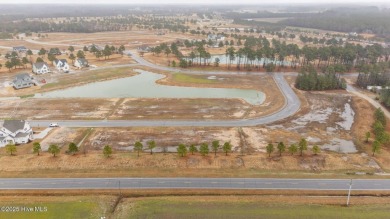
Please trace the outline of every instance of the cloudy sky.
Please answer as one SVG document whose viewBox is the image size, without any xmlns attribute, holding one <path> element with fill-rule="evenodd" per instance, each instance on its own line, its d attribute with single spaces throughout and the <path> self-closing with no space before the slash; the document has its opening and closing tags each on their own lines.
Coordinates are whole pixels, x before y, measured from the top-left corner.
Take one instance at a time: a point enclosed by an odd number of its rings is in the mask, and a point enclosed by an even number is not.
<svg viewBox="0 0 390 219">
<path fill-rule="evenodd" d="M 322 3 L 365 3 L 369 4 L 382 3 L 389 3 L 389 0 L 372 0 L 374 1 L 366 0 L 316 0 L 318 1 L 310 0 L 271 0 L 273 1 L 265 0 L 204 0 L 198 0 L 194 1 L 184 0 L 68 0 L 64 1 L 42 0 L 0 0 L 0 4 L 37 4 L 41 3 L 50 4 L 103 4 L 261 4 L 290 3 L 311 3 L 315 2 Z"/>
</svg>

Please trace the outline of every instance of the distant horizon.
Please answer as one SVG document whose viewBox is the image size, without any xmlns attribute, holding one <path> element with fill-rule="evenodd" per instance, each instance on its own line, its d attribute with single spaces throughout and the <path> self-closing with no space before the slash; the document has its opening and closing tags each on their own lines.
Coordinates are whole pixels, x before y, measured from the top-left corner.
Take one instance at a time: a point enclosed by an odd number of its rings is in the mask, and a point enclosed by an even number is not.
<svg viewBox="0 0 390 219">
<path fill-rule="evenodd" d="M 150 4 L 159 5 L 215 5 L 219 6 L 240 5 L 259 5 L 257 6 L 265 5 L 269 6 L 270 5 L 343 5 L 347 4 L 356 5 L 375 5 L 379 4 L 390 5 L 390 2 L 387 0 L 379 0 L 375 1 L 359 0 L 320 0 L 315 2 L 308 0 L 298 0 L 293 2 L 286 0 L 275 0 L 271 2 L 270 1 L 254 0 L 243 0 L 239 1 L 233 0 L 198 0 L 197 3 L 190 2 L 183 0 L 165 0 L 160 1 L 156 0 L 143 0 L 142 3 L 137 1 L 115 0 L 86 0 L 82 1 L 76 0 L 69 0 L 65 2 L 55 2 L 47 0 L 16 0 L 12 1 L 8 0 L 0 0 L 0 5 L 35 5 L 39 4 L 50 5 L 71 5 L 75 4 L 80 5 L 152 5 Z"/>
</svg>

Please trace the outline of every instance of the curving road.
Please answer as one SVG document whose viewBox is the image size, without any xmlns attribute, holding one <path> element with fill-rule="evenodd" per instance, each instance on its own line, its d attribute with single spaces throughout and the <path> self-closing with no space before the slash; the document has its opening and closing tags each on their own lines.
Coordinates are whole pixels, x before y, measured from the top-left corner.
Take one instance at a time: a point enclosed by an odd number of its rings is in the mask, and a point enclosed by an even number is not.
<svg viewBox="0 0 390 219">
<path fill-rule="evenodd" d="M 253 126 L 267 124 L 284 119 L 296 113 L 300 108 L 300 100 L 284 78 L 283 73 L 273 73 L 274 80 L 285 98 L 285 105 L 278 111 L 270 115 L 258 118 L 235 120 L 69 120 L 57 121 L 61 126 L 68 127 L 137 127 L 178 126 L 182 127 L 203 126 L 225 127 L 244 126 Z M 145 60 L 134 53 L 127 51 L 139 64 L 152 68 L 167 71 L 177 71 L 177 69 L 163 66 L 156 65 Z M 229 72 L 211 72 L 195 71 L 183 69 L 179 69 L 183 72 L 193 74 L 208 74 L 212 75 L 219 74 L 250 74 L 263 75 L 267 73 Z M 29 121 L 32 126 L 47 126 L 54 121 L 42 120 L 37 120 L 33 121 Z"/>
<path fill-rule="evenodd" d="M 69 120 L 57 121 L 61 126 L 68 127 L 136 127 L 171 126 L 189 127 L 196 126 L 231 127 L 238 126 L 253 126 L 270 123 L 289 117 L 298 111 L 300 107 L 300 103 L 299 99 L 286 81 L 281 73 L 275 73 L 274 78 L 276 83 L 280 88 L 286 100 L 283 108 L 273 114 L 259 118 L 236 120 Z M 37 120 L 33 121 L 29 121 L 32 126 L 47 126 L 54 121 L 42 120 Z"/>
<path fill-rule="evenodd" d="M 348 190 L 351 181 L 347 179 L 278 179 L 256 178 L 4 178 L 0 180 L 0 190 L 13 190 L 46 189 L 137 189 L 245 189 L 268 190 L 274 189 L 281 190 Z M 352 190 L 369 191 L 380 190 L 378 191 L 390 190 L 390 180 L 386 179 L 356 179 L 352 181 Z"/>
</svg>

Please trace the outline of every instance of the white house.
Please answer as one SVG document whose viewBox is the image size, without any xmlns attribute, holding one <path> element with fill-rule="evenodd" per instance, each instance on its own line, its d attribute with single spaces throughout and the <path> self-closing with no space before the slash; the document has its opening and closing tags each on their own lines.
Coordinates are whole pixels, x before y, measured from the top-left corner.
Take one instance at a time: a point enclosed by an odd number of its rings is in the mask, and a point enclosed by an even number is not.
<svg viewBox="0 0 390 219">
<path fill-rule="evenodd" d="M 0 128 L 0 147 L 4 147 L 8 144 L 22 144 L 27 143 L 32 140 L 33 140 L 33 132 L 28 122 L 23 120 L 5 120 L 3 124 Z"/>
<path fill-rule="evenodd" d="M 79 69 L 86 67 L 89 67 L 88 61 L 84 58 L 79 58 L 75 60 L 74 65 L 76 67 Z"/>
<path fill-rule="evenodd" d="M 28 49 L 24 46 L 15 46 L 17 47 L 13 47 L 13 51 L 21 53 L 22 52 L 26 52 Z"/>
<path fill-rule="evenodd" d="M 225 40 L 225 36 L 220 34 L 217 35 L 213 34 L 209 34 L 207 38 L 207 40 L 210 40 L 214 42 L 218 42 L 218 43 Z"/>
<path fill-rule="evenodd" d="M 50 72 L 50 69 L 47 63 L 45 62 L 38 62 L 33 64 L 33 68 L 32 69 L 33 73 L 38 74 L 45 74 Z"/>
<path fill-rule="evenodd" d="M 59 59 L 61 60 L 55 59 L 57 60 L 54 60 L 53 64 L 56 68 L 58 71 L 62 71 L 66 73 L 68 73 L 70 68 L 69 67 L 69 66 L 66 59 Z"/>
</svg>

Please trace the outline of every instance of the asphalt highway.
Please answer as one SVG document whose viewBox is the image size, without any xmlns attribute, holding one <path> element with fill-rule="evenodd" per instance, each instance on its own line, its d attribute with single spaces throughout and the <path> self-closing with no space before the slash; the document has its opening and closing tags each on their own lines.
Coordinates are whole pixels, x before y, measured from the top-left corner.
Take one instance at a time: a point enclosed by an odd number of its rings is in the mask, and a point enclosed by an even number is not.
<svg viewBox="0 0 390 219">
<path fill-rule="evenodd" d="M 273 179 L 251 178 L 27 178 L 4 178 L 0 180 L 0 190 L 58 189 L 149 189 L 248 189 L 269 190 L 273 189 L 282 190 L 349 190 L 350 179 Z M 352 181 L 352 190 L 390 190 L 390 180 L 386 179 L 356 179 Z"/>
</svg>

